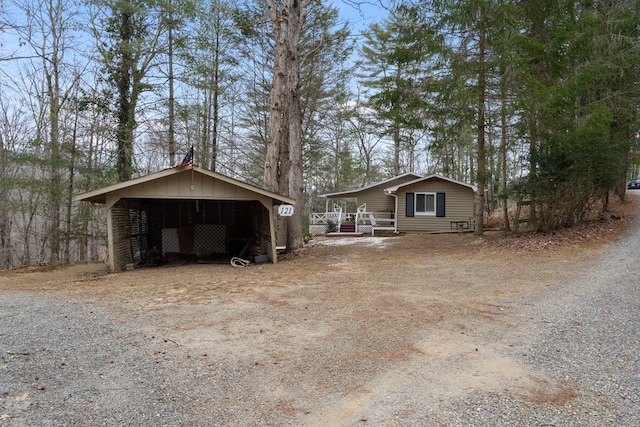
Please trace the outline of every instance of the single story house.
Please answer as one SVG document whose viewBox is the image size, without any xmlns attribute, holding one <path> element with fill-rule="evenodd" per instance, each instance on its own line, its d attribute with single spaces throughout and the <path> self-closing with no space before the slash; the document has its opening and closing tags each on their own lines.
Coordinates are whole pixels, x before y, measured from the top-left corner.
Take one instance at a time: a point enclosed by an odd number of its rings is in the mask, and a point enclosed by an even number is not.
<svg viewBox="0 0 640 427">
<path fill-rule="evenodd" d="M 295 205 L 294 200 L 196 166 L 166 169 L 152 174 L 77 195 L 76 200 L 106 205 L 107 221 L 108 259 L 112 271 L 121 271 L 128 265 L 146 261 L 152 251 L 163 256 L 194 257 L 202 261 L 220 256 L 239 256 L 251 252 L 274 263 L 277 261 L 275 207 L 279 205 Z"/>
<path fill-rule="evenodd" d="M 311 224 L 321 223 L 326 218 L 338 218 L 340 232 L 373 233 L 377 230 L 386 230 L 400 232 L 440 231 L 464 229 L 468 230 L 474 228 L 474 220 L 476 187 L 450 178 L 438 175 L 421 176 L 412 173 L 408 173 L 358 189 L 320 195 L 326 198 L 326 214 L 311 214 Z M 347 200 L 354 202 L 357 206 L 356 212 L 342 212 L 337 202 Z"/>
<path fill-rule="evenodd" d="M 385 194 L 395 199 L 396 209 L 396 231 L 406 232 L 427 231 L 443 231 L 462 228 L 468 230 L 474 228 L 475 196 L 477 191 L 477 187 L 439 175 L 430 175 L 422 178 L 385 188 Z"/>
</svg>

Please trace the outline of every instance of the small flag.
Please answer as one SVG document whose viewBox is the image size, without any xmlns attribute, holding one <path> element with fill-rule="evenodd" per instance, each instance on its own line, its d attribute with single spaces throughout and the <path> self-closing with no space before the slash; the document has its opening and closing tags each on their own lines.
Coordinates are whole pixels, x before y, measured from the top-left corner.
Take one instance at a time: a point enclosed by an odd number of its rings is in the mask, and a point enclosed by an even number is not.
<svg viewBox="0 0 640 427">
<path fill-rule="evenodd" d="M 193 147 L 192 145 L 189 151 L 185 156 L 181 162 L 178 163 L 173 167 L 176 168 L 191 165 L 193 165 Z"/>
</svg>

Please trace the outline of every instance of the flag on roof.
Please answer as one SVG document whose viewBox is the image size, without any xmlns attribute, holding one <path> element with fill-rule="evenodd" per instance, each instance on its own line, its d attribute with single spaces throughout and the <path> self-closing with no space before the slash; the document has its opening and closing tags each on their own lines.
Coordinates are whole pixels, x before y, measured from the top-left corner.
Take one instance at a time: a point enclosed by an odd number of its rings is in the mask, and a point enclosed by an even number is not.
<svg viewBox="0 0 640 427">
<path fill-rule="evenodd" d="M 193 165 L 193 147 L 192 145 L 189 151 L 185 156 L 182 161 L 173 166 L 175 167 L 174 168 L 186 166 L 191 165 Z"/>
</svg>

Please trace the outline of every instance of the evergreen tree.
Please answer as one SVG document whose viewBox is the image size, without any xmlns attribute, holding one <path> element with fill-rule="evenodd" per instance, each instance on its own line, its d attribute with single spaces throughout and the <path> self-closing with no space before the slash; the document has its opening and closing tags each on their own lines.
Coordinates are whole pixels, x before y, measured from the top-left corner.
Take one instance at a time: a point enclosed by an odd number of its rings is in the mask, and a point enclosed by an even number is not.
<svg viewBox="0 0 640 427">
<path fill-rule="evenodd" d="M 412 151 L 417 141 L 411 137 L 415 130 L 424 129 L 430 117 L 428 105 L 430 94 L 429 82 L 432 77 L 431 71 L 433 58 L 435 53 L 434 34 L 420 8 L 409 4 L 401 4 L 392 10 L 390 16 L 380 24 L 371 25 L 365 37 L 365 41 L 362 47 L 362 71 L 359 82 L 369 90 L 368 105 L 376 111 L 378 117 L 384 125 L 383 135 L 391 139 L 393 146 L 393 163 L 392 174 L 399 175 L 403 168 L 400 162 L 401 151 Z"/>
<path fill-rule="evenodd" d="M 136 109 L 142 93 L 153 88 L 148 79 L 148 75 L 152 69 L 158 66 L 156 60 L 165 47 L 160 46 L 161 36 L 166 29 L 167 22 L 164 18 L 164 10 L 156 2 L 144 0 L 93 0 L 93 31 L 102 69 L 110 85 L 116 101 L 112 111 L 116 121 L 116 161 L 119 182 L 130 179 L 134 171 L 133 164 L 135 130 L 137 126 Z"/>
<path fill-rule="evenodd" d="M 637 31 L 632 23 L 638 20 L 638 3 L 633 1 L 631 9 L 628 3 L 612 2 L 605 8 L 600 2 L 577 2 L 523 1 L 522 29 L 517 46 L 521 61 L 525 85 L 519 95 L 523 113 L 523 127 L 529 140 L 530 154 L 530 170 L 527 189 L 531 202 L 533 224 L 538 230 L 572 225 L 585 219 L 592 209 L 594 202 L 607 199 L 609 191 L 619 187 L 625 180 L 627 154 L 639 126 L 637 114 L 638 90 L 632 82 L 637 81 L 637 70 L 630 66 L 637 56 Z"/>
<path fill-rule="evenodd" d="M 211 0 L 198 5 L 194 27 L 194 32 L 187 49 L 183 49 L 183 55 L 186 59 L 186 72 L 185 79 L 192 91 L 188 104 L 184 106 L 183 111 L 186 120 L 194 121 L 190 131 L 191 138 L 196 142 L 196 154 L 197 163 L 215 171 L 218 167 L 218 158 L 220 154 L 220 132 L 222 111 L 229 111 L 229 107 L 225 108 L 225 104 L 231 104 L 229 89 L 233 87 L 236 77 L 237 70 L 233 70 L 238 64 L 237 54 L 240 41 L 234 34 L 233 14 L 235 9 L 233 3 L 219 0 Z"/>
</svg>

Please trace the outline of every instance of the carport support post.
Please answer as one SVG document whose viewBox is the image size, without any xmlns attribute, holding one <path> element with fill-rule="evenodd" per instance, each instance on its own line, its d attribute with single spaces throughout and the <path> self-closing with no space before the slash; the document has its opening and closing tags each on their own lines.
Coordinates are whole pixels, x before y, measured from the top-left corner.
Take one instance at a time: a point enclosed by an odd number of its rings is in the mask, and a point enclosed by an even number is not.
<svg viewBox="0 0 640 427">
<path fill-rule="evenodd" d="M 120 200 L 120 196 L 107 196 L 105 205 L 106 211 L 107 232 L 108 254 L 108 260 L 111 273 L 116 271 L 115 255 L 114 242 L 113 223 L 112 218 L 112 207 Z"/>
<path fill-rule="evenodd" d="M 276 231 L 275 208 L 273 199 L 266 197 L 261 196 L 259 199 L 260 202 L 268 212 L 269 232 L 270 237 L 271 241 L 271 259 L 273 263 L 277 263 L 277 250 Z"/>
<path fill-rule="evenodd" d="M 271 259 L 275 265 L 278 260 L 278 239 L 276 236 L 276 217 L 273 211 L 273 205 L 271 205 L 271 209 L 269 209 L 269 222 L 271 230 Z"/>
</svg>

